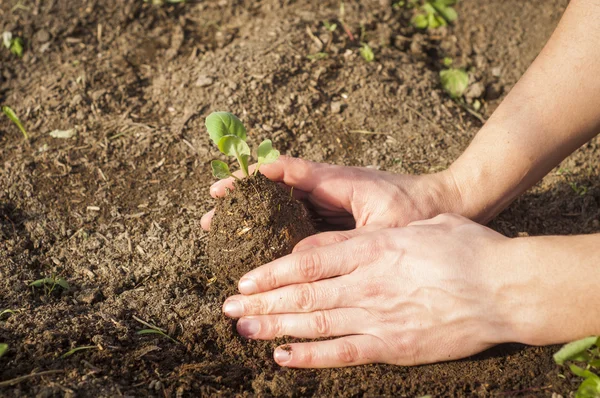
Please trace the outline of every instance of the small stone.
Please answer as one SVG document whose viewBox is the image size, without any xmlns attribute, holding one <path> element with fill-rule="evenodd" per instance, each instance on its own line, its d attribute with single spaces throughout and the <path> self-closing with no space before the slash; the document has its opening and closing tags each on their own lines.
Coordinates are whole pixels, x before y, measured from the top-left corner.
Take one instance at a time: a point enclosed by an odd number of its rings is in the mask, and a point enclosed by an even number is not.
<svg viewBox="0 0 600 398">
<path fill-rule="evenodd" d="M 80 94 L 76 94 L 72 99 L 70 104 L 73 108 L 74 107 L 82 102 L 83 98 Z"/>
<path fill-rule="evenodd" d="M 198 87 L 206 87 L 211 85 L 214 83 L 214 79 L 205 75 L 200 75 L 195 84 Z"/>
<path fill-rule="evenodd" d="M 331 103 L 330 108 L 331 106 L 331 111 L 333 114 L 337 114 L 341 113 L 343 106 L 342 102 L 340 101 L 335 101 Z"/>
<path fill-rule="evenodd" d="M 469 99 L 479 98 L 482 97 L 485 92 L 485 86 L 480 82 L 470 85 L 465 94 L 465 97 Z"/>
<path fill-rule="evenodd" d="M 499 77 L 501 74 L 501 67 L 493 67 L 491 70 L 492 76 L 497 77 Z"/>
<path fill-rule="evenodd" d="M 37 31 L 34 36 L 34 40 L 38 42 L 39 43 L 45 43 L 49 41 L 50 40 L 50 36 L 49 32 L 43 29 Z"/>
<path fill-rule="evenodd" d="M 495 84 L 488 85 L 486 89 L 486 100 L 490 101 L 498 99 L 503 94 L 504 90 L 503 86 L 502 85 L 498 83 L 493 83 Z"/>
<path fill-rule="evenodd" d="M 77 300 L 83 303 L 91 305 L 96 303 L 104 299 L 102 292 L 98 289 L 88 289 L 80 292 L 78 296 L 77 295 Z"/>
<path fill-rule="evenodd" d="M 91 97 L 93 101 L 97 101 L 108 91 L 105 89 L 95 90 L 91 95 Z"/>
</svg>

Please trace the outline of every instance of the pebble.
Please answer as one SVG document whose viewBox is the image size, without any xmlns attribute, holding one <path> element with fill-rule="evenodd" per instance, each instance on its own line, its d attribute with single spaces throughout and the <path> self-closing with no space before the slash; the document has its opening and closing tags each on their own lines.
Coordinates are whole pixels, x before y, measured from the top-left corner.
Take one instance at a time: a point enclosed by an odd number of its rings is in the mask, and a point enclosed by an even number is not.
<svg viewBox="0 0 600 398">
<path fill-rule="evenodd" d="M 331 103 L 330 108 L 331 106 L 331 111 L 333 114 L 337 114 L 341 113 L 342 109 L 342 102 L 340 101 L 335 101 Z"/>
<path fill-rule="evenodd" d="M 83 98 L 80 94 L 76 94 L 72 99 L 70 105 L 74 107 L 82 102 Z"/>
<path fill-rule="evenodd" d="M 195 84 L 198 87 L 206 87 L 212 85 L 214 81 L 214 79 L 205 75 L 200 75 Z"/>
<path fill-rule="evenodd" d="M 45 43 L 49 41 L 50 39 L 50 35 L 48 31 L 43 29 L 41 29 L 35 33 L 34 38 L 38 43 Z"/>
</svg>

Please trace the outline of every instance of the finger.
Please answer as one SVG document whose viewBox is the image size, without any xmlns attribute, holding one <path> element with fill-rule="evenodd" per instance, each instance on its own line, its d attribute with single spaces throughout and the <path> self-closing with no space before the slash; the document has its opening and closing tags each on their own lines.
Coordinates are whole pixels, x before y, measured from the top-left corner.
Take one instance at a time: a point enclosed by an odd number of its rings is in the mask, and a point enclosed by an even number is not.
<svg viewBox="0 0 600 398">
<path fill-rule="evenodd" d="M 292 284 L 315 281 L 351 273 L 360 265 L 370 264 L 379 254 L 371 244 L 372 240 L 358 240 L 356 239 L 348 240 L 341 243 L 293 253 L 257 268 L 244 275 L 240 280 L 238 286 L 240 293 L 247 295 L 272 290 L 284 286 Z"/>
<path fill-rule="evenodd" d="M 325 232 L 310 236 L 299 242 L 293 249 L 293 253 L 315 248 L 344 242 L 350 239 L 373 230 L 373 228 L 367 227 L 360 228 L 346 231 L 335 231 Z"/>
<path fill-rule="evenodd" d="M 253 339 L 268 340 L 284 336 L 291 336 L 299 338 L 307 338 L 311 339 L 336 336 L 341 336 L 365 333 L 373 324 L 367 311 L 359 308 L 342 308 L 337 309 L 298 314 L 289 314 L 254 316 L 241 318 L 237 323 L 237 331 L 244 337 Z"/>
<path fill-rule="evenodd" d="M 408 224 L 407 226 L 437 225 L 444 224 L 450 226 L 455 226 L 463 224 L 469 220 L 461 215 L 449 213 L 444 213 L 446 214 L 441 214 L 434 217 L 430 219 L 415 221 Z"/>
<path fill-rule="evenodd" d="M 215 209 L 213 209 L 203 215 L 201 219 L 201 225 L 202 229 L 206 231 L 210 230 L 210 226 L 212 219 L 214 215 Z"/>
<path fill-rule="evenodd" d="M 295 284 L 266 292 L 250 295 L 236 295 L 227 299 L 223 305 L 224 314 L 232 318 L 240 318 L 244 316 L 295 313 L 306 313 L 321 310 L 348 307 L 353 305 L 358 299 L 356 292 L 361 290 L 356 284 L 345 282 L 342 277 L 309 283 Z"/>
<path fill-rule="evenodd" d="M 274 359 L 281 366 L 297 368 L 321 368 L 342 367 L 359 365 L 371 363 L 380 363 L 385 362 L 387 349 L 384 343 L 379 339 L 370 335 L 354 335 L 332 340 L 315 342 L 291 344 L 278 347 L 274 353 Z"/>
</svg>

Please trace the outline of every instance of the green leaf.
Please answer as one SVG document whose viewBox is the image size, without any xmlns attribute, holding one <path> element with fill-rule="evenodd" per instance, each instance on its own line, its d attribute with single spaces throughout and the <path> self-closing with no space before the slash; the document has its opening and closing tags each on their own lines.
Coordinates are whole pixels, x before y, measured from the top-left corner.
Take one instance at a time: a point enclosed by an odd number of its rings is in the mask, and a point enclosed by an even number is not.
<svg viewBox="0 0 600 398">
<path fill-rule="evenodd" d="M 245 176 L 249 176 L 248 169 L 248 158 L 250 155 L 250 150 L 246 142 L 234 135 L 227 135 L 219 139 L 218 146 L 222 153 L 231 156 L 235 156 L 243 171 Z"/>
<path fill-rule="evenodd" d="M 360 50 L 360 54 L 365 61 L 368 62 L 372 62 L 374 59 L 374 54 L 372 49 L 367 43 L 363 43 L 361 48 Z"/>
<path fill-rule="evenodd" d="M 419 29 L 426 29 L 428 26 L 428 19 L 426 15 L 422 14 L 416 14 L 411 20 L 412 25 Z"/>
<path fill-rule="evenodd" d="M 12 40 L 10 48 L 11 53 L 12 53 L 18 56 L 18 57 L 22 57 L 23 53 L 23 42 L 21 38 L 16 38 Z"/>
<path fill-rule="evenodd" d="M 136 333 L 140 335 L 153 334 L 166 335 L 161 331 L 153 329 L 144 329 L 136 332 Z"/>
<path fill-rule="evenodd" d="M 2 343 L 0 345 L 0 357 L 1 357 L 7 352 L 8 348 L 8 344 Z"/>
<path fill-rule="evenodd" d="M 466 90 L 468 86 L 468 74 L 464 70 L 460 69 L 448 69 L 440 72 L 441 84 L 445 91 L 454 99 L 459 98 L 463 95 Z"/>
<path fill-rule="evenodd" d="M 590 371 L 586 369 L 584 369 L 574 364 L 570 364 L 569 367 L 572 373 L 580 377 L 585 378 L 592 377 L 596 375 Z"/>
<path fill-rule="evenodd" d="M 258 163 L 255 170 L 255 175 L 262 164 L 267 164 L 274 163 L 278 159 L 280 155 L 279 151 L 275 150 L 272 146 L 272 141 L 267 139 L 262 142 L 259 146 L 257 152 Z"/>
<path fill-rule="evenodd" d="M 70 285 L 69 284 L 65 279 L 61 278 L 57 278 L 56 280 L 55 278 L 55 283 L 57 284 L 65 290 L 69 290 L 70 289 Z"/>
<path fill-rule="evenodd" d="M 570 360 L 576 357 L 584 352 L 589 348 L 593 346 L 598 341 L 598 336 L 592 336 L 572 342 L 565 345 L 557 352 L 553 356 L 555 362 L 560 365 L 563 365 L 565 361 Z"/>
<path fill-rule="evenodd" d="M 453 22 L 457 20 L 458 16 L 458 15 L 455 9 L 451 7 L 443 7 L 445 8 L 440 8 L 438 11 L 441 16 L 448 22 Z"/>
<path fill-rule="evenodd" d="M 328 53 L 322 52 L 318 52 L 318 53 L 307 55 L 307 58 L 311 60 L 318 60 L 325 59 L 328 57 Z"/>
<path fill-rule="evenodd" d="M 222 137 L 229 135 L 237 136 L 244 141 L 246 140 L 246 130 L 242 122 L 233 114 L 226 112 L 212 112 L 206 119 L 205 124 L 211 138 L 217 146 Z"/>
<path fill-rule="evenodd" d="M 72 349 L 61 356 L 61 358 L 66 358 L 74 354 L 79 351 L 93 349 L 97 349 L 100 347 L 96 346 L 80 346 L 82 347 L 77 347 Z"/>
<path fill-rule="evenodd" d="M 588 378 L 582 382 L 577 391 L 575 397 L 578 398 L 598 398 L 600 395 L 600 377 L 594 375 Z"/>
<path fill-rule="evenodd" d="M 18 117 L 15 113 L 11 108 L 7 106 L 3 106 L 2 109 L 3 113 L 19 128 L 23 135 L 26 140 L 29 138 L 27 132 L 23 126 L 23 125 Z"/>
<path fill-rule="evenodd" d="M 229 166 L 225 163 L 221 161 L 217 160 L 213 160 L 211 163 L 212 172 L 214 177 L 221 179 L 225 179 L 231 176 L 233 175 L 230 171 Z"/>
</svg>

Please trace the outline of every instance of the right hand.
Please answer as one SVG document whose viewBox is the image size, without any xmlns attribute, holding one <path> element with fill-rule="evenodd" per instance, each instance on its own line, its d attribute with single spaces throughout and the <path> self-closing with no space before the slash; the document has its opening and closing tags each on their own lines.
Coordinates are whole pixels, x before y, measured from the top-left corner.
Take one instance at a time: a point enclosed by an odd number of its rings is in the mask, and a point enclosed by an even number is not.
<svg viewBox="0 0 600 398">
<path fill-rule="evenodd" d="M 311 245 L 311 239 L 317 239 L 320 247 L 324 240 L 331 239 L 331 243 L 349 238 L 361 232 L 361 228 L 365 230 L 406 226 L 410 222 L 428 219 L 447 212 L 459 212 L 460 195 L 453 182 L 452 176 L 443 172 L 435 174 L 417 176 L 396 174 L 365 168 L 332 165 L 312 162 L 297 158 L 281 156 L 276 163 L 261 166 L 260 172 L 270 179 L 294 188 L 294 197 L 308 202 L 316 213 L 328 223 L 339 227 L 356 228 L 350 231 L 325 233 L 301 241 L 301 245 Z M 227 188 L 233 189 L 233 177 L 217 182 L 210 187 L 210 195 L 216 198 L 224 196 Z M 214 209 L 202 217 L 201 224 L 203 229 L 209 230 Z"/>
</svg>

